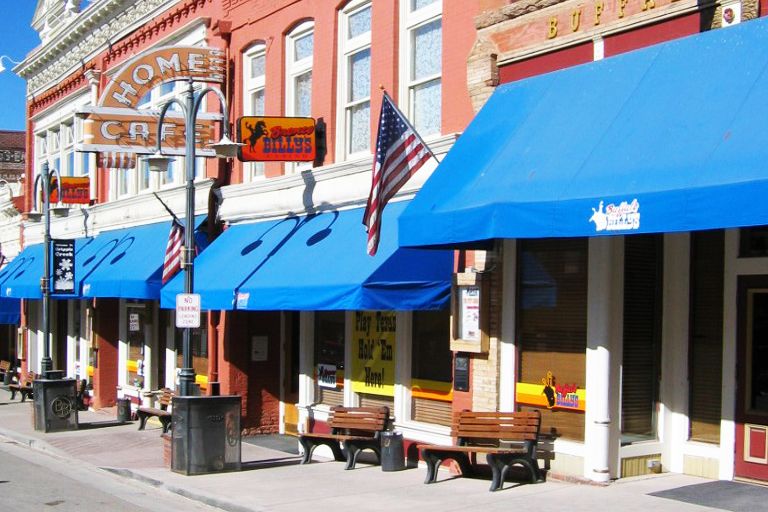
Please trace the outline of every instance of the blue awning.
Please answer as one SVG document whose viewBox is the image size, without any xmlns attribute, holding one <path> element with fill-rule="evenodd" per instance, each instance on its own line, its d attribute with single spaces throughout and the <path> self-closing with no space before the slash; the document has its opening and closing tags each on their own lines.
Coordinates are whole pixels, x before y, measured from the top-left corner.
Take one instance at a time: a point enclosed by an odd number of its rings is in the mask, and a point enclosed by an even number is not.
<svg viewBox="0 0 768 512">
<path fill-rule="evenodd" d="M 29 299 L 42 299 L 41 280 L 43 276 L 43 244 L 36 244 L 27 247 L 0 271 L 0 295 L 4 298 Z M 84 273 L 82 262 L 87 259 L 93 244 L 94 237 L 75 239 L 75 266 L 74 271 L 75 293 L 69 294 L 51 294 L 51 298 L 58 299 L 80 298 L 80 286 Z"/>
<path fill-rule="evenodd" d="M 75 294 L 51 294 L 52 299 L 69 299 L 87 297 L 149 299 L 157 300 L 160 295 L 162 267 L 171 221 L 104 232 L 94 237 L 83 237 L 75 240 Z M 36 244 L 25 248 L 16 258 L 0 271 L 0 296 L 9 298 L 42 299 L 40 281 L 43 274 L 43 244 Z M 205 247 L 205 236 L 195 236 L 199 248 Z M 196 218 L 196 227 L 200 225 L 205 217 Z"/>
<path fill-rule="evenodd" d="M 397 232 L 397 219 L 407 203 L 388 204 L 383 215 L 381 242 L 376 257 L 370 257 L 366 252 L 366 234 L 362 222 L 363 210 L 330 211 L 302 216 L 288 216 L 283 219 L 231 226 L 195 262 L 195 292 L 201 295 L 202 308 L 206 310 L 424 310 L 445 308 L 449 302 L 453 260 L 452 251 L 429 251 L 413 249 L 398 249 Z M 183 278 L 179 276 L 162 289 L 161 307 L 174 308 L 176 295 L 183 291 Z"/>
<path fill-rule="evenodd" d="M 764 18 L 670 42 L 588 64 L 499 86 L 399 219 L 400 241 L 402 246 L 448 246 L 500 238 L 529 238 L 672 232 L 768 224 L 768 19 Z"/>
<path fill-rule="evenodd" d="M 0 324 L 14 324 L 18 325 L 20 321 L 21 302 L 19 299 L 7 298 L 0 298 Z"/>
<path fill-rule="evenodd" d="M 82 297 L 121 298 L 156 300 L 160 298 L 163 263 L 171 225 L 169 221 L 100 233 L 94 240 L 90 255 L 84 260 L 77 263 L 83 267 L 82 282 Z M 205 247 L 205 237 L 195 236 L 199 250 Z M 205 216 L 197 217 L 196 228 L 205 220 Z"/>
</svg>

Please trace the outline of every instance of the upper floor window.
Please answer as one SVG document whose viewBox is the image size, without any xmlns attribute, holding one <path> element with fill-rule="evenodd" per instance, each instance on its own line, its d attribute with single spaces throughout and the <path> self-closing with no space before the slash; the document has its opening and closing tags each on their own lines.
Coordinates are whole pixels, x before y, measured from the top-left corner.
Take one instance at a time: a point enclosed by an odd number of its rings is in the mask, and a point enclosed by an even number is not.
<svg viewBox="0 0 768 512">
<path fill-rule="evenodd" d="M 60 122 L 37 131 L 35 135 L 35 174 L 41 174 L 43 164 L 47 163 L 50 170 L 56 170 L 62 176 L 89 176 L 92 166 L 91 159 L 95 158 L 89 153 L 80 152 L 75 150 L 76 143 L 83 141 L 82 120 L 72 115 L 64 114 Z"/>
<path fill-rule="evenodd" d="M 370 108 L 371 74 L 371 29 L 372 7 L 370 1 L 352 1 L 340 14 L 339 31 L 339 72 L 340 116 L 339 125 L 342 129 L 339 139 L 344 145 L 340 153 L 346 156 L 362 153 L 368 154 L 370 147 Z"/>
<path fill-rule="evenodd" d="M 262 42 L 255 45 L 245 53 L 243 63 L 244 81 L 244 114 L 248 116 L 265 116 L 266 57 L 266 47 Z M 244 164 L 244 181 L 251 181 L 264 178 L 264 162 L 253 162 Z"/>
<path fill-rule="evenodd" d="M 131 169 L 122 169 L 111 172 L 113 197 L 125 197 L 161 188 L 181 185 L 184 181 L 185 160 L 183 156 L 174 155 L 167 171 L 158 175 L 150 172 L 147 164 L 142 158 L 138 158 L 135 167 Z M 153 110 L 159 112 L 167 102 L 175 98 L 185 104 L 186 98 L 187 82 L 180 80 L 161 84 L 149 91 L 139 102 L 139 109 Z M 164 119 L 164 126 L 173 123 L 183 124 L 181 108 L 176 104 L 172 104 L 169 108 Z M 197 158 L 194 167 L 195 178 L 203 178 L 205 158 Z M 206 111 L 204 100 L 198 111 L 198 115 Z M 195 89 L 199 90 L 203 85 L 196 84 Z M 168 153 L 167 149 L 164 145 L 164 154 Z"/>
<path fill-rule="evenodd" d="M 311 20 L 298 25 L 286 38 L 286 116 L 293 117 L 312 117 L 311 99 L 312 93 L 312 74 L 314 43 L 314 24 Z M 311 161 L 302 163 L 288 164 L 285 172 L 297 172 L 311 167 Z"/>
<path fill-rule="evenodd" d="M 287 89 L 287 97 L 286 114 L 290 116 L 311 117 L 312 68 L 313 62 L 314 35 L 313 30 L 314 26 L 313 22 L 304 22 L 290 33 L 287 39 L 287 61 L 286 65 L 287 75 L 286 83 Z"/>
<path fill-rule="evenodd" d="M 442 0 L 401 0 L 403 27 L 401 52 L 404 58 L 405 68 L 402 74 L 405 80 L 405 87 L 409 118 L 421 136 L 438 135 L 441 129 L 441 106 L 442 92 L 441 88 L 442 66 Z"/>
</svg>

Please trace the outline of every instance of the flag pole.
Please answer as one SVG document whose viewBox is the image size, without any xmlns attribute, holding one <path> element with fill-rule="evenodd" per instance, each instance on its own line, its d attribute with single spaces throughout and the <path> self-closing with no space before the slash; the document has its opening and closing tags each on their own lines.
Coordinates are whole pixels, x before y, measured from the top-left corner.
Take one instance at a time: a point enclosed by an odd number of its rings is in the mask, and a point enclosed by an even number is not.
<svg viewBox="0 0 768 512">
<path fill-rule="evenodd" d="M 432 157 L 438 164 L 440 161 L 436 156 L 429 146 L 423 139 L 415 128 L 398 107 L 395 110 L 402 120 L 415 135 L 421 144 L 425 147 Z M 385 97 L 386 96 L 393 105 L 397 106 L 387 92 L 383 85 L 379 85 L 380 89 Z"/>
<path fill-rule="evenodd" d="M 176 215 L 174 213 L 163 200 L 159 197 L 157 193 L 153 191 L 152 193 L 155 197 L 162 205 L 171 216 L 174 221 L 181 225 L 183 225 Z"/>
</svg>

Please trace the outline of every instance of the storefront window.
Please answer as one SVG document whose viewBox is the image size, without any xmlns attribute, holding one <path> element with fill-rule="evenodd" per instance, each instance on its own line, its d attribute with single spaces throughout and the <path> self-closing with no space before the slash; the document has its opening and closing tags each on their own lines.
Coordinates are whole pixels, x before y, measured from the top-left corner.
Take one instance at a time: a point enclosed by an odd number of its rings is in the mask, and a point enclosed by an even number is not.
<svg viewBox="0 0 768 512">
<path fill-rule="evenodd" d="M 345 313 L 340 311 L 315 312 L 315 328 L 314 355 L 316 382 L 316 402 L 330 406 L 343 405 L 345 329 Z"/>
<path fill-rule="evenodd" d="M 191 337 L 190 342 L 192 353 L 192 366 L 196 376 L 208 376 L 208 362 L 207 323 L 207 313 L 201 313 L 200 328 L 191 329 Z M 183 329 L 174 328 L 174 343 L 176 348 L 177 368 L 183 368 Z"/>
<path fill-rule="evenodd" d="M 690 279 L 690 296 L 691 326 L 689 350 L 689 430 L 690 439 L 702 442 L 719 443 L 720 434 L 722 381 L 723 320 L 724 262 L 724 230 L 695 232 L 691 234 Z"/>
<path fill-rule="evenodd" d="M 622 443 L 656 439 L 659 395 L 663 282 L 663 238 L 658 235 L 634 235 L 625 238 L 624 318 L 623 339 L 621 426 Z"/>
<path fill-rule="evenodd" d="M 151 338 L 153 321 L 151 305 L 146 303 L 138 302 L 133 303 L 128 303 L 126 308 L 127 330 L 127 349 L 126 381 L 127 385 L 139 388 L 143 388 L 145 379 L 145 365 L 144 357 L 145 346 Z"/>
<path fill-rule="evenodd" d="M 412 323 L 412 365 L 411 380 L 412 399 L 411 420 L 444 425 L 451 425 L 452 379 L 452 353 L 450 349 L 450 311 L 444 311 L 414 311 Z"/>
<path fill-rule="evenodd" d="M 516 389 L 516 401 L 522 409 L 537 408 L 542 412 L 542 433 L 561 438 L 582 441 L 584 437 L 584 411 L 587 398 L 585 369 L 586 359 L 587 297 L 587 239 L 539 239 L 519 241 L 519 293 L 518 298 L 519 380 Z"/>
<path fill-rule="evenodd" d="M 739 257 L 745 258 L 748 257 L 764 257 L 768 256 L 768 226 L 757 226 L 753 227 L 743 228 L 739 230 L 740 236 Z"/>
</svg>

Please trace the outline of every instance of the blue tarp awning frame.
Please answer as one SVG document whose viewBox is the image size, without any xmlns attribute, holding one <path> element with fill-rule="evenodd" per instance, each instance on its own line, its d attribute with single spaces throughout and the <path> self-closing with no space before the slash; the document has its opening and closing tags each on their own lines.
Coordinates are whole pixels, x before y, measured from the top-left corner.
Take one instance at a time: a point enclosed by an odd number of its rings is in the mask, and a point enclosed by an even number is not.
<svg viewBox="0 0 768 512">
<path fill-rule="evenodd" d="M 760 18 L 587 64 L 499 86 L 400 217 L 400 243 L 404 246 L 451 247 L 502 238 L 581 237 L 721 229 L 768 224 L 768 63 L 768 18 Z"/>
</svg>

